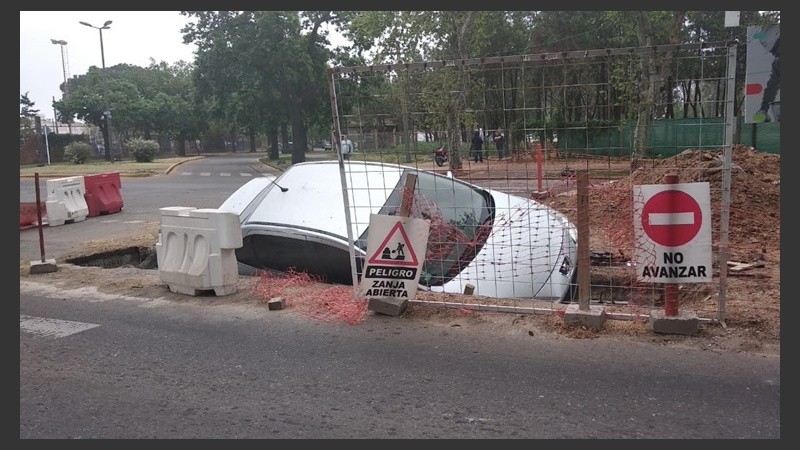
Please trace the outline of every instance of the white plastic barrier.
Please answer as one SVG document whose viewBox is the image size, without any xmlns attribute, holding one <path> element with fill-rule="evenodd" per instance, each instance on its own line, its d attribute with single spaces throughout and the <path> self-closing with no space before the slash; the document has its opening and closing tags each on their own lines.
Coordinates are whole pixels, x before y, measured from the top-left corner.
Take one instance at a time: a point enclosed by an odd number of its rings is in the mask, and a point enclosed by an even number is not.
<svg viewBox="0 0 800 450">
<path fill-rule="evenodd" d="M 77 222 L 85 220 L 88 214 L 88 206 L 84 197 L 85 191 L 85 182 L 82 176 L 71 177 L 52 179 L 46 180 L 47 197 L 46 206 L 46 213 L 49 226 L 57 226 L 62 225 L 67 221 Z"/>
<path fill-rule="evenodd" d="M 243 245 L 241 227 L 238 214 L 230 211 L 215 209 L 197 209 L 193 207 L 161 207 L 161 231 L 156 247 L 157 263 L 162 281 L 167 284 L 172 292 L 192 295 L 196 295 L 201 291 L 213 290 L 217 296 L 228 295 L 236 292 L 238 279 L 238 266 L 234 251 Z"/>
</svg>

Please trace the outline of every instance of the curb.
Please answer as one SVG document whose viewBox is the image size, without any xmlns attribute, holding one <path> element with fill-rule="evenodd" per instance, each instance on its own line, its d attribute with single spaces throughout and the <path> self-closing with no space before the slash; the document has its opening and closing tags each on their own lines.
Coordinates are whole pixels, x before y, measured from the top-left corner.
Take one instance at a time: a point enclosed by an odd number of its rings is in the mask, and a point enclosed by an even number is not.
<svg viewBox="0 0 800 450">
<path fill-rule="evenodd" d="M 166 169 L 164 173 L 166 175 L 168 174 L 175 169 L 175 168 L 184 163 L 201 159 L 205 158 L 206 156 L 201 155 L 199 156 L 192 157 L 175 163 Z"/>
</svg>

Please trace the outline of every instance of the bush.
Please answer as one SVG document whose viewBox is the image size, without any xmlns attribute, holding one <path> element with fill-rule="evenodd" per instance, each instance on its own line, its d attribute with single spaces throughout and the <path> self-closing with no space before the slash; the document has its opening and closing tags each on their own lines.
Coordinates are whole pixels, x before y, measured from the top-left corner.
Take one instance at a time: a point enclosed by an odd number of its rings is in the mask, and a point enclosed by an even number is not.
<svg viewBox="0 0 800 450">
<path fill-rule="evenodd" d="M 136 162 L 152 162 L 159 151 L 159 146 L 157 142 L 153 140 L 137 139 L 133 139 L 127 142 L 127 146 L 130 153 L 134 158 Z"/>
<path fill-rule="evenodd" d="M 68 134 L 57 134 L 51 131 L 48 135 L 48 139 L 50 150 L 50 157 L 52 162 L 65 162 L 70 160 L 64 153 L 66 146 L 71 143 L 76 142 L 87 142 L 88 136 Z M 93 152 L 90 158 L 94 156 Z"/>
<path fill-rule="evenodd" d="M 91 154 L 91 148 L 90 144 L 80 141 L 82 142 L 73 142 L 67 145 L 64 151 L 64 155 L 72 162 L 76 164 L 82 164 L 88 159 Z"/>
</svg>

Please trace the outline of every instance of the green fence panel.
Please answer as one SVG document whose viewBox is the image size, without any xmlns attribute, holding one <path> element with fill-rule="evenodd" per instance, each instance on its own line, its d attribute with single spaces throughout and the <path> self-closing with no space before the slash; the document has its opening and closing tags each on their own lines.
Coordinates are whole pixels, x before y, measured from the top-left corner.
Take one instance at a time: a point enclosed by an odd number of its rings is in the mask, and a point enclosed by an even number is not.
<svg viewBox="0 0 800 450">
<path fill-rule="evenodd" d="M 658 119 L 649 124 L 646 157 L 672 156 L 689 149 L 714 150 L 724 147 L 725 125 L 724 118 L 689 118 L 685 119 Z M 572 152 L 606 156 L 621 156 L 630 155 L 633 143 L 633 138 L 636 127 L 636 121 L 627 121 L 622 127 L 599 127 L 573 126 L 558 131 L 558 148 Z M 744 124 L 742 119 L 740 126 L 739 144 L 755 147 L 759 151 L 774 153 L 780 153 L 780 123 L 756 124 L 756 145 L 752 142 L 753 126 L 749 124 Z"/>
<path fill-rule="evenodd" d="M 740 136 L 739 141 L 742 145 L 754 147 L 757 150 L 770 153 L 780 154 L 780 122 L 776 122 L 753 124 L 745 124 L 742 119 L 740 123 Z M 753 142 L 753 130 L 755 127 L 756 142 Z"/>
</svg>

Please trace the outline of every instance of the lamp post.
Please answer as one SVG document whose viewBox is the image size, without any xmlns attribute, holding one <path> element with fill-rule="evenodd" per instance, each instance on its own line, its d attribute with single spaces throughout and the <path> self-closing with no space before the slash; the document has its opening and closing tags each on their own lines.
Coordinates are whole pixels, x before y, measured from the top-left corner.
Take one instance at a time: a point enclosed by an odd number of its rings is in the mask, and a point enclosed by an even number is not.
<svg viewBox="0 0 800 450">
<path fill-rule="evenodd" d="M 104 112 L 105 130 L 104 134 L 105 148 L 105 160 L 113 162 L 111 155 L 111 123 L 110 112 L 108 109 Z M 104 23 L 102 27 L 97 27 L 83 21 L 78 22 L 81 24 L 99 30 L 101 54 L 102 68 L 105 69 L 105 65 L 103 41 L 103 29 L 109 29 L 112 22 L 109 20 Z"/>
<path fill-rule="evenodd" d="M 67 42 L 63 40 L 59 40 L 51 39 L 51 43 L 55 45 L 60 45 L 62 65 L 62 69 L 64 82 L 64 87 L 62 93 L 62 100 L 66 98 L 68 94 L 67 72 L 65 58 L 65 51 L 64 46 L 66 46 Z M 67 122 L 69 133 L 71 135 L 71 124 L 69 120 Z M 54 121 L 56 129 L 56 133 L 58 133 L 57 118 Z"/>
</svg>

